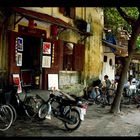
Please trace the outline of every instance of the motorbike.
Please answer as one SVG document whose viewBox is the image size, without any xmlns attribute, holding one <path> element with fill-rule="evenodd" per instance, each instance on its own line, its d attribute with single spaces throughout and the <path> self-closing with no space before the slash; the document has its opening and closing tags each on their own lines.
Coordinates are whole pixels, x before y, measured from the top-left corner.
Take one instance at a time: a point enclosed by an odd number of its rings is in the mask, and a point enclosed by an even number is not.
<svg viewBox="0 0 140 140">
<path fill-rule="evenodd" d="M 87 107 L 88 109 L 88 104 L 85 102 L 84 104 L 81 99 L 77 97 L 75 98 L 74 98 L 66 93 L 59 91 L 58 94 L 54 93 L 51 92 L 47 101 L 44 101 L 40 107 L 38 111 L 38 117 L 41 119 L 51 119 L 51 116 L 55 117 L 63 122 L 66 129 L 72 131 L 78 129 L 80 126 L 82 121 L 84 121 L 84 115 L 86 115 Z"/>
</svg>

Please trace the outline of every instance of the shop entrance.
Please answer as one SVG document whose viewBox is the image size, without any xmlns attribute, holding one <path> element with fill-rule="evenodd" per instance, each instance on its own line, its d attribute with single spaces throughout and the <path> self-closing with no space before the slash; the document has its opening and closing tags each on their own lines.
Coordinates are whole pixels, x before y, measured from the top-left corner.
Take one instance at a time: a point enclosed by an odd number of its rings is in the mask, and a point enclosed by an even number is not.
<svg viewBox="0 0 140 140">
<path fill-rule="evenodd" d="M 21 75 L 21 79 L 23 82 L 23 86 L 24 86 L 28 87 L 27 86 L 31 88 L 39 88 L 40 86 L 40 72 L 41 68 L 40 61 L 40 56 L 41 52 L 40 54 L 41 39 L 38 37 L 24 35 L 20 36 L 23 38 L 23 49 L 22 58 Z"/>
</svg>

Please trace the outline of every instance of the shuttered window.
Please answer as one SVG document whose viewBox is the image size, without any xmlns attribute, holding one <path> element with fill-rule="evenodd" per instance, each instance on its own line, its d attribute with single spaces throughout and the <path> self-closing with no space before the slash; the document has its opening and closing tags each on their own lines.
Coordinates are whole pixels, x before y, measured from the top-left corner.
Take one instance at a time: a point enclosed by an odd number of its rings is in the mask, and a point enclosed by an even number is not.
<svg viewBox="0 0 140 140">
<path fill-rule="evenodd" d="M 70 45 L 67 49 L 67 44 L 66 42 L 64 46 L 63 65 L 63 70 L 77 71 L 81 71 L 83 70 L 84 62 L 84 55 L 85 49 L 84 45 L 80 44 L 75 44 L 74 43 L 73 48 L 74 49 L 70 48 Z"/>
<path fill-rule="evenodd" d="M 81 44 L 76 44 L 74 48 L 73 57 L 73 69 L 76 71 L 82 71 L 84 66 L 85 51 L 85 46 Z"/>
<path fill-rule="evenodd" d="M 66 45 L 69 42 L 65 42 L 61 40 L 58 40 L 54 42 L 54 63 L 50 69 L 47 69 L 48 73 L 50 71 L 48 70 L 55 72 L 59 72 L 61 70 L 79 71 L 82 71 L 83 70 L 85 55 L 85 46 L 81 44 L 75 44 L 73 45 L 73 49 L 68 46 L 68 49 Z"/>
<path fill-rule="evenodd" d="M 65 7 L 60 7 L 59 10 L 59 12 L 63 14 L 65 16 L 70 18 L 75 19 L 75 7 L 67 7 L 63 8 Z"/>
</svg>

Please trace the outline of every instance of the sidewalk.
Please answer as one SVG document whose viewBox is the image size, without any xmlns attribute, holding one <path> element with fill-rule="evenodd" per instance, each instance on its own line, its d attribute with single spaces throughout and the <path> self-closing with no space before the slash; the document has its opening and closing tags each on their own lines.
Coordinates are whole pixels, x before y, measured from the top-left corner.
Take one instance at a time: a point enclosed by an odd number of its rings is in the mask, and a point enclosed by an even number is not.
<svg viewBox="0 0 140 140">
<path fill-rule="evenodd" d="M 20 136 L 25 137 L 29 136 L 36 137 L 56 137 L 60 136 L 63 137 L 68 136 L 66 137 L 76 136 L 85 137 L 92 136 L 90 137 L 98 136 L 102 136 L 100 137 L 107 136 L 140 136 L 140 108 L 136 108 L 136 105 L 124 105 L 123 104 L 121 113 L 116 115 L 112 114 L 109 113 L 110 107 L 111 106 L 105 106 L 107 107 L 103 108 L 99 105 L 94 104 L 96 105 L 90 105 L 88 108 L 87 113 L 84 120 L 81 125 L 80 128 L 75 131 L 71 132 L 66 131 L 66 130 L 63 123 L 59 120 L 55 118 L 53 116 L 51 120 L 49 120 L 45 119 L 44 121 L 40 121 L 34 118 L 34 119 L 25 118 L 21 120 L 17 120 L 8 130 L 4 132 L 0 132 L 0 136 L 6 136 L 4 137 L 15 136 Z M 37 90 L 35 91 L 31 91 L 28 95 L 33 95 L 38 94 L 47 99 L 47 97 L 48 91 Z"/>
<path fill-rule="evenodd" d="M 27 96 L 34 96 L 38 95 L 39 96 L 46 101 L 48 99 L 49 91 L 47 90 L 33 89 L 31 90 L 28 92 L 27 91 Z M 23 98 L 24 97 L 22 93 L 19 93 L 19 94 L 21 98 L 22 100 Z"/>
</svg>

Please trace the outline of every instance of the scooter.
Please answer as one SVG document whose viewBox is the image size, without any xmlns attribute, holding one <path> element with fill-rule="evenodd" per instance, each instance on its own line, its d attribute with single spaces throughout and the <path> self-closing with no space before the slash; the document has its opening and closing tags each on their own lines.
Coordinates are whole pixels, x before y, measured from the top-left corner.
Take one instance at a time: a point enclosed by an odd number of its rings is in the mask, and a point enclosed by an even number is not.
<svg viewBox="0 0 140 140">
<path fill-rule="evenodd" d="M 56 92 L 60 94 L 56 94 L 53 92 L 50 93 L 49 98 L 46 102 L 45 100 L 40 107 L 38 113 L 38 117 L 41 119 L 46 119 L 44 118 L 51 119 L 51 116 L 53 116 L 60 120 L 64 123 L 65 128 L 68 130 L 75 130 L 79 128 L 81 124 L 82 121 L 84 121 L 84 115 L 86 115 L 86 110 L 87 112 L 88 105 L 87 103 L 83 103 L 79 98 L 74 98 L 71 96 L 61 91 L 58 91 Z"/>
</svg>

